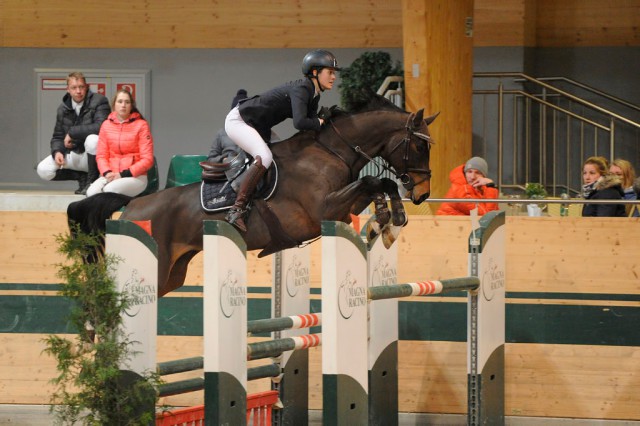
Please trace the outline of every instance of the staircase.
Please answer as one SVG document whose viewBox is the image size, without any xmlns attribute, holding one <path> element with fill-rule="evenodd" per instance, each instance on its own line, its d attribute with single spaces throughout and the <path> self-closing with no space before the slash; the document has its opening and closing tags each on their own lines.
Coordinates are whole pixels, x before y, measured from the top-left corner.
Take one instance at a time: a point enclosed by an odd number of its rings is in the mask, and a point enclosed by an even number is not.
<svg viewBox="0 0 640 426">
<path fill-rule="evenodd" d="M 546 187 L 550 195 L 557 196 L 564 192 L 572 196 L 580 193 L 582 164 L 588 156 L 599 155 L 608 159 L 621 158 L 629 160 L 636 168 L 640 168 L 640 107 L 578 82 L 562 77 L 534 78 L 522 73 L 475 73 L 473 96 L 473 153 L 487 159 L 492 177 L 496 177 L 502 193 L 522 193 L 527 182 L 540 182 Z"/>
</svg>

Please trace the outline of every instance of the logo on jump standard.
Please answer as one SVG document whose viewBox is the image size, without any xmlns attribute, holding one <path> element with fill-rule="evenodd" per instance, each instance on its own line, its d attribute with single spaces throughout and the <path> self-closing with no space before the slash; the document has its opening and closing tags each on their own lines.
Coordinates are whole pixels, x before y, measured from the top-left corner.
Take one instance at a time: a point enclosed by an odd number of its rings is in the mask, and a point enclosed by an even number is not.
<svg viewBox="0 0 640 426">
<path fill-rule="evenodd" d="M 497 264 L 493 258 L 490 258 L 486 269 L 482 277 L 482 292 L 486 301 L 491 301 L 495 295 L 495 291 L 505 287 L 505 279 L 504 268 Z"/>
<path fill-rule="evenodd" d="M 130 276 L 125 283 L 123 287 L 123 292 L 129 300 L 129 305 L 125 312 L 129 317 L 133 317 L 137 316 L 143 306 L 156 302 L 157 298 L 157 292 L 154 286 L 145 283 L 145 278 L 139 276 L 139 273 L 137 269 L 133 269 Z"/>
<path fill-rule="evenodd" d="M 355 309 L 359 307 L 366 307 L 368 300 L 367 288 L 364 286 L 359 286 L 357 280 L 351 275 L 351 271 L 347 271 L 344 280 L 339 284 L 338 297 L 338 308 L 341 315 L 344 319 L 349 319 L 353 314 Z"/>
<path fill-rule="evenodd" d="M 374 265 L 371 276 L 371 286 L 382 286 L 395 285 L 397 282 L 397 272 L 395 267 L 391 266 L 388 260 L 384 258 L 381 254 L 379 258 Z"/>
<path fill-rule="evenodd" d="M 297 294 L 300 287 L 309 286 L 309 267 L 302 267 L 302 262 L 294 255 L 287 269 L 285 281 L 287 292 L 290 297 L 295 297 Z"/>
<path fill-rule="evenodd" d="M 237 307 L 241 307 L 246 305 L 246 287 L 239 285 L 239 280 L 234 271 L 229 270 L 225 279 L 224 280 L 220 289 L 220 299 L 219 301 L 222 314 L 227 318 L 232 317 Z"/>
</svg>

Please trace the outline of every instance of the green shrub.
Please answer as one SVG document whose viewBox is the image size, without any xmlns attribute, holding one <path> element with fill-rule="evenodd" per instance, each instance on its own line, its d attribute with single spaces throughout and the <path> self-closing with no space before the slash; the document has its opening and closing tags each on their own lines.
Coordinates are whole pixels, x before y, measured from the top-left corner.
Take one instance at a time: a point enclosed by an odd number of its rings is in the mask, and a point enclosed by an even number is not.
<svg viewBox="0 0 640 426">
<path fill-rule="evenodd" d="M 51 398 L 52 405 L 51 410 L 55 415 L 58 424 L 111 425 L 148 425 L 154 422 L 159 377 L 154 371 L 142 376 L 119 369 L 136 353 L 130 350 L 132 343 L 122 330 L 122 313 L 130 304 L 128 296 L 117 291 L 116 286 L 109 272 L 120 261 L 111 256 L 103 256 L 99 262 L 89 264 L 82 261 L 101 245 L 101 237 L 84 234 L 76 230 L 73 237 L 60 235 L 56 237 L 59 247 L 58 251 L 66 257 L 67 263 L 58 265 L 58 276 L 65 282 L 59 294 L 74 301 L 69 318 L 71 328 L 79 332 L 73 340 L 52 334 L 45 339 L 46 345 L 44 352 L 54 357 L 57 361 L 58 376 L 51 380 L 56 389 Z"/>
<path fill-rule="evenodd" d="M 340 74 L 340 82 L 339 86 L 341 93 L 341 99 L 342 107 L 347 110 L 356 110 L 362 105 L 367 103 L 372 94 L 376 93 L 386 77 L 391 76 L 403 76 L 403 69 L 401 64 L 398 60 L 394 65 L 389 54 L 381 51 L 365 52 L 348 67 L 343 68 Z"/>
</svg>

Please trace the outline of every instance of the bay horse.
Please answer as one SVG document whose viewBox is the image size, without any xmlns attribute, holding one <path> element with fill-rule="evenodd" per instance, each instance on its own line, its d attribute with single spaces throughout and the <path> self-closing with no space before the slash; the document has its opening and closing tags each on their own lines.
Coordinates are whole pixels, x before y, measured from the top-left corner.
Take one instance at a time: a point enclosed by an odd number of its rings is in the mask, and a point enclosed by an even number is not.
<svg viewBox="0 0 640 426">
<path fill-rule="evenodd" d="M 248 229 L 242 236 L 249 250 L 262 249 L 260 256 L 295 246 L 320 236 L 322 220 L 351 222 L 350 214 L 358 214 L 373 202 L 377 220 L 382 227 L 390 222 L 397 226 L 404 226 L 407 220 L 396 182 L 390 179 L 368 176 L 358 179 L 360 171 L 371 161 L 392 172 L 402 183 L 414 204 L 419 204 L 429 196 L 431 172 L 429 166 L 431 141 L 428 126 L 436 117 L 423 118 L 423 110 L 410 114 L 381 97 L 377 97 L 365 108 L 359 112 L 335 114 L 320 132 L 311 131 L 299 132 L 287 140 L 271 145 L 274 159 L 278 166 L 278 185 L 268 201 L 255 201 L 246 221 Z M 204 211 L 200 203 L 200 182 L 188 185 L 170 188 L 143 197 L 135 198 L 113 193 L 101 193 L 69 205 L 67 212 L 70 226 L 76 223 L 84 233 L 104 233 L 106 220 L 116 211 L 127 206 L 120 218 L 133 221 L 151 220 L 154 237 L 158 245 L 158 289 L 160 297 L 183 285 L 190 260 L 203 248 L 203 220 L 224 220 L 225 212 L 212 214 Z M 383 158 L 389 165 L 382 165 L 375 157 Z M 390 199 L 391 211 L 387 210 L 386 194 Z"/>
</svg>

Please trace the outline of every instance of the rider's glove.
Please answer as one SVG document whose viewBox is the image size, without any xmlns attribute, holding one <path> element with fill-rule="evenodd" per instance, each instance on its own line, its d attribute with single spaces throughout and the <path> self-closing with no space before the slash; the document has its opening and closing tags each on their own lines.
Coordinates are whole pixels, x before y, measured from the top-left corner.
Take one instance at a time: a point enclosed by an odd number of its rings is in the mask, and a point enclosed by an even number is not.
<svg viewBox="0 0 640 426">
<path fill-rule="evenodd" d="M 328 108 L 324 106 L 322 107 L 321 107 L 318 113 L 318 118 L 322 119 L 326 122 L 327 121 L 331 118 L 331 110 Z"/>
</svg>

